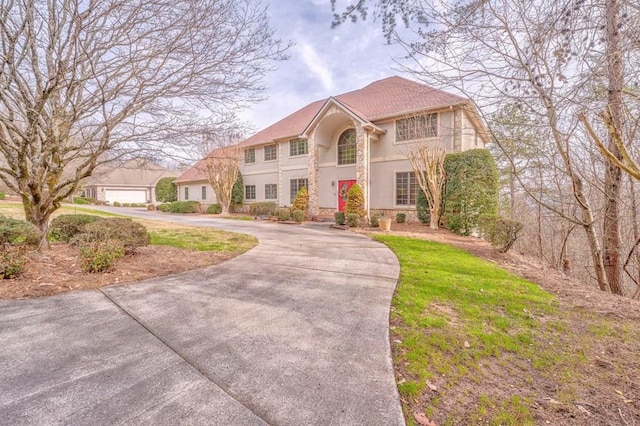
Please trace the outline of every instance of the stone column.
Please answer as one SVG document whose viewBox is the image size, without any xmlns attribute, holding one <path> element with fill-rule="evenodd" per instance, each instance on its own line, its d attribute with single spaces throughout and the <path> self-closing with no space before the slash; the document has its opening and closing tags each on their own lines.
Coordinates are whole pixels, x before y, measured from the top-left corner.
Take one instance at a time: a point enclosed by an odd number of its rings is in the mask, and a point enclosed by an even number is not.
<svg viewBox="0 0 640 426">
<path fill-rule="evenodd" d="M 319 215 L 318 194 L 318 184 L 319 162 L 318 155 L 319 157 L 318 147 L 315 141 L 316 132 L 314 128 L 309 135 L 308 140 L 308 182 L 309 204 L 309 215 Z"/>
<path fill-rule="evenodd" d="M 369 162 L 370 156 L 368 150 L 369 145 L 367 142 L 367 137 L 366 130 L 358 122 L 356 125 L 356 147 L 357 151 L 356 158 L 356 177 L 357 183 L 362 187 L 365 204 L 365 213 L 368 209 L 369 191 Z"/>
</svg>

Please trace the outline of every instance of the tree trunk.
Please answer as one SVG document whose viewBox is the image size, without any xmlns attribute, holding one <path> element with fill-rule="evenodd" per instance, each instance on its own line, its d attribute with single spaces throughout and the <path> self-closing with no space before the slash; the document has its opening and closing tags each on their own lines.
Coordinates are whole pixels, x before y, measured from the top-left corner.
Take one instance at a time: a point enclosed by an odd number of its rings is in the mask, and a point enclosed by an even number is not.
<svg viewBox="0 0 640 426">
<path fill-rule="evenodd" d="M 621 190 L 621 178 L 622 170 L 606 158 L 604 185 L 605 204 L 603 222 L 603 243 L 604 265 L 611 292 L 617 294 L 623 294 L 619 256 L 621 246 L 619 226 L 619 202 Z M 606 48 L 608 79 L 608 107 L 615 127 L 621 134 L 624 126 L 624 114 L 622 100 L 623 77 L 622 58 L 620 47 L 619 8 L 618 0 L 607 0 L 605 5 L 606 9 Z M 608 149 L 618 158 L 622 158 L 611 134 L 608 139 Z"/>
<path fill-rule="evenodd" d="M 48 234 L 50 214 L 52 213 L 47 211 L 48 209 L 40 204 L 36 204 L 26 196 L 22 195 L 23 206 L 25 213 L 25 219 L 36 226 L 40 231 L 41 236 L 39 246 L 38 244 L 38 249 L 49 248 Z"/>
</svg>

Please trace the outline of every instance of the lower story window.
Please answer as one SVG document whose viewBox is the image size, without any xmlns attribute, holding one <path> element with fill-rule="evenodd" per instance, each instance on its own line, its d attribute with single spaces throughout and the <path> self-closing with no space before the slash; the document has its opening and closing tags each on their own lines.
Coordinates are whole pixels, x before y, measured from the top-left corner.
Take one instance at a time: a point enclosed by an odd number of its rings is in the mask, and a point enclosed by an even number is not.
<svg viewBox="0 0 640 426">
<path fill-rule="evenodd" d="M 294 201 L 299 190 L 303 187 L 308 187 L 308 179 L 306 178 L 301 178 L 299 179 L 292 179 L 290 182 L 290 202 L 292 205 Z"/>
<path fill-rule="evenodd" d="M 245 199 L 250 200 L 255 200 L 256 198 L 256 186 L 254 185 L 249 185 L 245 186 Z"/>
<path fill-rule="evenodd" d="M 400 172 L 396 174 L 396 205 L 416 205 L 417 185 L 414 172 Z"/>
<path fill-rule="evenodd" d="M 185 200 L 189 200 L 189 187 L 185 187 L 184 190 L 184 198 Z"/>
<path fill-rule="evenodd" d="M 265 184 L 265 199 L 271 199 L 269 200 L 277 199 L 277 184 Z"/>
<path fill-rule="evenodd" d="M 201 189 L 201 198 L 203 201 L 206 200 L 207 197 L 206 192 L 206 186 L 202 186 Z"/>
</svg>

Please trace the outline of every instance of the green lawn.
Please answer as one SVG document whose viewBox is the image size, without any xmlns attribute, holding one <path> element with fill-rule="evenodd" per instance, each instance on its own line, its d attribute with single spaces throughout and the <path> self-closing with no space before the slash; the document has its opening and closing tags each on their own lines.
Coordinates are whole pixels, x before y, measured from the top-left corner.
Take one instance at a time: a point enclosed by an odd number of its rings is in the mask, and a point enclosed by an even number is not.
<svg viewBox="0 0 640 426">
<path fill-rule="evenodd" d="M 586 361 L 580 354 L 573 354 L 558 344 L 558 336 L 563 332 L 563 322 L 554 320 L 559 314 L 556 298 L 535 285 L 466 252 L 441 243 L 388 235 L 374 235 L 376 239 L 390 247 L 398 257 L 401 267 L 400 279 L 392 302 L 391 335 L 394 363 L 402 376 L 397 379 L 408 423 L 413 424 L 412 412 L 421 411 L 430 418 L 435 415 L 440 424 L 531 424 L 535 421 L 529 407 L 534 376 L 555 377 L 556 373 L 575 374 Z M 496 366 L 511 375 L 517 376 L 515 389 L 508 395 L 493 392 L 487 383 L 487 369 Z M 470 412 L 438 412 L 445 398 L 464 398 L 475 408 Z M 562 391 L 571 387 L 573 380 L 565 380 L 554 396 L 559 398 Z M 437 392 L 432 392 L 428 385 L 438 387 Z"/>
</svg>

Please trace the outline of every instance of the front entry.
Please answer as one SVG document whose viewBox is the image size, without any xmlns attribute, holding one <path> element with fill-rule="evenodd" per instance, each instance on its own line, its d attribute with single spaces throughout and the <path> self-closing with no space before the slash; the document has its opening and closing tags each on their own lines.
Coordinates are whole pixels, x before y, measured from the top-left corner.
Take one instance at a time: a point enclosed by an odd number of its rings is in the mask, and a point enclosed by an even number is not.
<svg viewBox="0 0 640 426">
<path fill-rule="evenodd" d="M 356 180 L 338 180 L 338 211 L 341 212 L 343 211 L 347 201 L 347 194 L 349 190 L 356 182 Z"/>
</svg>

